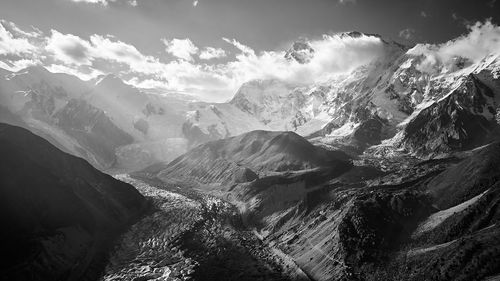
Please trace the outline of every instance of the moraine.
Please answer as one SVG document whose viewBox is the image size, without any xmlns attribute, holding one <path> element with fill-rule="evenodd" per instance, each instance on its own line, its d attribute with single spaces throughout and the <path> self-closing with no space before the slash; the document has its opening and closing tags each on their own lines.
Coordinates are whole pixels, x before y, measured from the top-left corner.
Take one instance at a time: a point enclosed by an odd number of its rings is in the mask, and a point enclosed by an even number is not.
<svg viewBox="0 0 500 281">
<path fill-rule="evenodd" d="M 237 210 L 234 206 L 217 198 L 199 193 L 189 188 L 181 188 L 146 179 L 140 179 L 125 175 L 117 175 L 116 178 L 133 185 L 152 202 L 154 207 L 151 212 L 128 230 L 117 243 L 108 260 L 102 280 L 208 280 L 299 280 L 308 280 L 296 266 L 277 254 L 272 248 L 266 245 L 255 236 L 253 232 L 245 227 Z"/>
</svg>

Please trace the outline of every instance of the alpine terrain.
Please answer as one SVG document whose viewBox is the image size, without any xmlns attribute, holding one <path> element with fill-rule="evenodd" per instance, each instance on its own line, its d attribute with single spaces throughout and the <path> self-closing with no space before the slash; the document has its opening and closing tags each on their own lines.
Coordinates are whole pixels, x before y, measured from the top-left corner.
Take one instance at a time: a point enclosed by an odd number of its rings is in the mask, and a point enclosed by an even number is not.
<svg viewBox="0 0 500 281">
<path fill-rule="evenodd" d="M 424 280 L 500 280 L 500 28 L 493 18 L 473 25 L 460 3 L 453 5 L 452 25 L 440 18 L 439 9 L 429 13 L 417 3 L 411 15 L 393 2 L 384 6 L 402 12 L 393 21 L 403 18 L 441 22 L 422 41 L 437 42 L 433 36 L 456 34 L 467 25 L 468 33 L 442 43 L 416 43 L 416 31 L 409 27 L 399 33 L 399 40 L 390 39 L 384 24 L 382 35 L 354 31 L 330 33 L 318 39 L 298 38 L 283 50 L 257 51 L 233 38 L 221 38 L 232 50 L 173 37 L 190 29 L 199 41 L 238 29 L 257 45 L 275 44 L 267 28 L 277 37 L 295 35 L 324 20 L 335 21 L 368 4 L 363 1 L 332 1 L 320 4 L 266 5 L 259 14 L 237 14 L 239 2 L 215 7 L 208 1 L 171 4 L 168 9 L 153 1 L 78 0 L 60 6 L 76 18 L 66 27 L 75 34 L 64 34 L 56 30 L 22 29 L 4 19 L 0 23 L 0 241 L 5 260 L 0 267 L 1 280 L 54 280 L 155 281 L 294 280 L 300 281 L 369 280 L 419 281 Z M 80 17 L 86 18 L 85 27 L 107 23 L 105 35 L 81 33 Z M 110 34 L 119 24 L 128 39 L 147 51 L 142 51 Z M 367 27 L 373 11 L 385 19 L 387 12 L 370 6 L 370 13 L 356 14 Z M 141 33 L 161 35 L 162 52 Z M 247 29 L 249 15 L 266 29 Z M 312 8 L 317 19 L 295 26 L 289 22 L 311 17 Z M 229 100 L 213 96 L 231 89 Z M 335 9 L 320 12 L 318 8 L 335 4 Z M 70 12 L 84 4 L 81 16 Z M 487 1 L 488 13 L 498 3 Z M 231 18 L 230 23 L 216 24 L 217 20 Z M 269 13 L 275 15 L 271 24 L 266 19 Z M 285 32 L 278 36 L 276 27 Z"/>
</svg>

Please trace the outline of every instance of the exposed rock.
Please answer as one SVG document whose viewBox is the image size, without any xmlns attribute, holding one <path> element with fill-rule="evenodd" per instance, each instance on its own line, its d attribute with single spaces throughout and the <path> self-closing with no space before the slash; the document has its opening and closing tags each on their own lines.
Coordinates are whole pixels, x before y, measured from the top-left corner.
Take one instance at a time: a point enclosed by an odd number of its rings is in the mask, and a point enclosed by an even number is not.
<svg viewBox="0 0 500 281">
<path fill-rule="evenodd" d="M 239 183 L 250 182 L 256 179 L 258 179 L 258 175 L 250 169 L 245 167 L 241 167 L 241 168 L 236 170 L 233 175 L 233 180 L 235 183 Z"/>
<path fill-rule="evenodd" d="M 69 276 L 78 279 L 88 276 L 96 276 L 99 272 L 99 264 L 109 243 L 125 227 L 137 220 L 146 207 L 144 197 L 133 187 L 100 172 L 83 160 L 62 152 L 43 139 L 24 129 L 0 123 L 0 149 L 3 159 L 0 163 L 0 217 L 2 228 L 0 239 L 4 253 L 9 259 L 0 269 L 2 276 L 9 280 L 58 280 Z"/>
</svg>

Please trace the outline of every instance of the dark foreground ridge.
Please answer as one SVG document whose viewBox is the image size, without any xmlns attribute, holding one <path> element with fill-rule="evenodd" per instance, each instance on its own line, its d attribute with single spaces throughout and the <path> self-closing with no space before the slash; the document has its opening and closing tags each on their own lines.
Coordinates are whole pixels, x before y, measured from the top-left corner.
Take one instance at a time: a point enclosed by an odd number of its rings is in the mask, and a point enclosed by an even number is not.
<svg viewBox="0 0 500 281">
<path fill-rule="evenodd" d="M 129 225 L 138 219 L 147 206 L 146 200 L 133 186 L 119 181 L 97 170 L 84 160 L 60 151 L 45 140 L 24 129 L 0 123 L 0 153 L 2 157 L 0 164 L 0 240 L 4 261 L 0 268 L 1 280 L 95 280 L 101 273 L 107 247 L 114 238 Z"/>
</svg>

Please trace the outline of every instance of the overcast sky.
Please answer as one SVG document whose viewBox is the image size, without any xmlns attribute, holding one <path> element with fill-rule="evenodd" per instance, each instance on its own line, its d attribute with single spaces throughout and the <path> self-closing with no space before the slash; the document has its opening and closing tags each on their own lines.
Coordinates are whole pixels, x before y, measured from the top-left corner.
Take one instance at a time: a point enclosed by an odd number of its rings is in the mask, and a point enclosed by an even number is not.
<svg viewBox="0 0 500 281">
<path fill-rule="evenodd" d="M 291 67 L 276 65 L 280 63 L 278 56 L 299 38 L 307 38 L 318 48 L 328 50 L 338 48 L 338 40 L 321 36 L 343 31 L 355 30 L 367 33 L 377 33 L 384 37 L 409 43 L 418 42 L 442 43 L 471 31 L 471 26 L 476 22 L 492 21 L 490 28 L 496 30 L 500 15 L 500 3 L 494 0 L 481 1 L 443 0 L 207 0 L 0 0 L 0 17 L 3 21 L 0 30 L 0 67 L 16 70 L 34 63 L 41 63 L 52 71 L 72 73 L 84 79 L 111 72 L 117 74 L 129 83 L 143 87 L 155 87 L 173 91 L 193 93 L 206 99 L 220 101 L 229 98 L 243 81 L 263 76 L 261 68 L 268 67 L 269 71 L 278 72 Z M 369 38 L 363 38 L 361 43 L 346 42 L 348 46 L 361 52 L 368 58 L 366 47 L 377 49 L 378 43 Z M 344 65 L 335 61 L 335 67 L 300 69 L 302 75 L 306 71 L 336 70 Z M 289 78 L 298 75 L 287 70 L 285 76 Z M 346 61 L 346 65 L 354 62 Z"/>
</svg>

